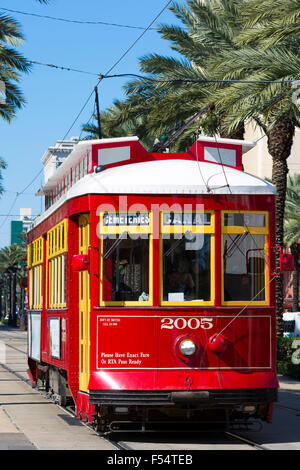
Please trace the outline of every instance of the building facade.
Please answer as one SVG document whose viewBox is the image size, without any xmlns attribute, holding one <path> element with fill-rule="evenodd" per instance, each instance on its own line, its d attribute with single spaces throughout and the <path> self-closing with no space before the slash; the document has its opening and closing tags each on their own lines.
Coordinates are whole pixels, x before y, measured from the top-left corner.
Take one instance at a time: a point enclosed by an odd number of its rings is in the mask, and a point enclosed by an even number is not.
<svg viewBox="0 0 300 470">
<path fill-rule="evenodd" d="M 256 146 L 251 149 L 245 156 L 243 159 L 244 171 L 246 172 L 264 179 L 266 178 L 271 179 L 272 177 L 272 158 L 268 152 L 267 137 L 262 130 L 258 128 L 255 124 L 251 123 L 246 126 L 245 137 L 244 135 L 245 140 L 257 142 Z M 291 150 L 291 154 L 287 161 L 290 174 L 300 173 L 300 160 L 299 156 L 300 148 L 300 129 L 296 127 L 294 138 L 294 142 Z"/>
</svg>

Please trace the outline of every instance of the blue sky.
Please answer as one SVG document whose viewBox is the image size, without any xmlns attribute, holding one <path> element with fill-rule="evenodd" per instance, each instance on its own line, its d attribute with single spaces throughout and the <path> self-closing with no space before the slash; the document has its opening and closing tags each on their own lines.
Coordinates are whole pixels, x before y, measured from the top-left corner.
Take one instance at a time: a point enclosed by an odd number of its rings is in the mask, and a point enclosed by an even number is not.
<svg viewBox="0 0 300 470">
<path fill-rule="evenodd" d="M 64 137 L 97 82 L 97 76 L 57 70 L 35 64 L 30 74 L 23 77 L 20 86 L 25 96 L 27 103 L 10 124 L 0 121 L 0 155 L 7 162 L 8 168 L 3 172 L 5 193 L 0 200 L 0 248 L 10 244 L 10 221 L 19 217 L 4 217 L 9 211 L 16 197 L 30 182 L 42 168 L 41 158 L 47 148 Z M 28 16 L 15 13 L 8 13 L 21 23 L 25 41 L 19 50 L 27 59 L 97 73 L 105 74 L 138 37 L 143 30 L 101 25 L 85 25 L 61 22 Z M 1 7 L 25 12 L 84 21 L 99 21 L 129 25 L 147 27 L 167 3 L 167 0 L 84 0 L 53 0 L 47 5 L 42 5 L 34 0 L 0 0 L 0 13 L 4 14 Z M 150 53 L 157 53 L 165 55 L 174 55 L 168 43 L 154 30 L 146 33 L 111 73 L 139 73 L 138 64 L 139 58 Z M 123 99 L 123 86 L 129 79 L 112 78 L 102 81 L 99 90 L 101 111 L 112 104 L 115 99 Z M 44 181 L 42 173 L 25 192 L 17 198 L 11 214 L 18 215 L 20 207 L 31 207 L 34 215 L 41 211 L 41 199 L 33 195 Z M 88 105 L 67 137 L 79 136 L 81 124 L 88 121 L 93 110 L 93 98 Z M 177 23 L 176 18 L 169 10 L 165 10 L 156 23 Z"/>
</svg>

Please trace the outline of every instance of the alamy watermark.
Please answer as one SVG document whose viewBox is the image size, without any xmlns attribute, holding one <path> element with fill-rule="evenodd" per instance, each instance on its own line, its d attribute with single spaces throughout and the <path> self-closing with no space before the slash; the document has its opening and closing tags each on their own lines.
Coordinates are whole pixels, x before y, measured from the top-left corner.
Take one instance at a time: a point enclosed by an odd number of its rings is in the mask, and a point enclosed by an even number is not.
<svg viewBox="0 0 300 470">
<path fill-rule="evenodd" d="M 164 239 L 168 238 L 181 239 L 185 236 L 186 244 L 186 250 L 199 250 L 203 247 L 204 239 L 205 225 L 211 225 L 210 212 L 205 212 L 203 204 L 184 204 L 174 203 L 170 205 L 166 203 L 152 203 L 150 209 L 142 203 L 136 203 L 128 205 L 127 196 L 119 196 L 118 210 L 111 204 L 102 204 L 98 206 L 97 211 L 100 221 L 97 227 L 97 234 L 98 238 L 105 236 L 105 238 L 115 239 L 118 237 L 135 239 L 140 238 L 148 238 L 150 233 L 154 240 L 159 240 L 162 233 Z"/>
</svg>

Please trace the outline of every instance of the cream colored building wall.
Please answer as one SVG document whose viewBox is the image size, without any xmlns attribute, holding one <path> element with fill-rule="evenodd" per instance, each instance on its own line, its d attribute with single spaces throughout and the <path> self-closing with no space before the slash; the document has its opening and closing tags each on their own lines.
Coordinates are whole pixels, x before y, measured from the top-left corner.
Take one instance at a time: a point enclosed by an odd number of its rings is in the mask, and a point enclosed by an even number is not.
<svg viewBox="0 0 300 470">
<path fill-rule="evenodd" d="M 267 178 L 271 179 L 272 175 L 272 159 L 268 152 L 267 143 L 267 138 L 264 134 L 258 127 L 251 123 L 246 126 L 245 139 L 246 140 L 258 142 L 255 147 L 244 155 L 243 158 L 244 171 L 248 173 L 252 174 L 261 178 Z M 294 140 L 290 156 L 288 159 L 289 174 L 300 173 L 300 128 L 295 130 Z"/>
</svg>

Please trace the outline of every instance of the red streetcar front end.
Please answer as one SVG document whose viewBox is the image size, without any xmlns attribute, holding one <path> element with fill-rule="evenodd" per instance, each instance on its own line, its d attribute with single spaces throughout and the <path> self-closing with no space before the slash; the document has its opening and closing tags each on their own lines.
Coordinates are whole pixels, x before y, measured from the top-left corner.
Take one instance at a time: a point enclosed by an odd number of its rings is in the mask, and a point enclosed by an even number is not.
<svg viewBox="0 0 300 470">
<path fill-rule="evenodd" d="M 155 428 L 170 422 L 196 428 L 208 422 L 216 427 L 238 422 L 244 424 L 255 418 L 270 420 L 273 403 L 277 397 L 276 363 L 274 339 L 275 331 L 274 290 L 275 282 L 271 272 L 273 264 L 269 226 L 273 223 L 273 198 L 269 198 L 270 207 L 266 210 L 266 197 L 252 196 L 236 198 L 232 196 L 197 198 L 168 197 L 158 198 L 147 207 L 147 199 L 129 198 L 135 208 L 139 206 L 140 212 L 120 212 L 118 206 L 115 211 L 99 212 L 100 261 L 99 272 L 99 306 L 94 307 L 92 316 L 91 357 L 90 379 L 88 385 L 89 403 L 94 404 L 102 429 Z M 168 206 L 174 210 L 160 209 Z"/>
</svg>

